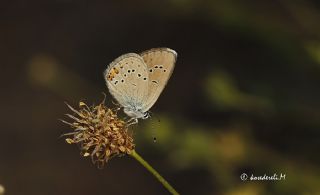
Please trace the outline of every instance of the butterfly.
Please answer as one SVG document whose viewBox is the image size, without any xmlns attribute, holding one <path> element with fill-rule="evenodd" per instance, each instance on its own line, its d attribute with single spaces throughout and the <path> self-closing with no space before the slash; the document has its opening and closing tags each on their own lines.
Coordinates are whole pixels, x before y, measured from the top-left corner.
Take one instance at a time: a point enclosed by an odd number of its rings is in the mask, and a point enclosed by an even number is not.
<svg viewBox="0 0 320 195">
<path fill-rule="evenodd" d="M 145 119 L 150 117 L 149 110 L 156 102 L 168 81 L 173 71 L 177 57 L 177 53 L 173 50 L 168 48 L 154 48 L 138 54 L 134 53 L 129 53 L 122 55 L 109 64 L 108 68 L 104 71 L 104 77 L 109 91 L 112 95 L 123 108 L 124 113 L 128 115 L 134 121 L 133 124 L 138 122 L 138 119 Z"/>
</svg>

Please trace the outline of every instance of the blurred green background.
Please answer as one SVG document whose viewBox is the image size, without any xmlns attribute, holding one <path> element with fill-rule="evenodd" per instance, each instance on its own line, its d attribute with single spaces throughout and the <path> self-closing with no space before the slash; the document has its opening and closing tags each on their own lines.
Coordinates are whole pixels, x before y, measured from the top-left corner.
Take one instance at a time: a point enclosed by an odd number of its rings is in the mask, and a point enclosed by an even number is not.
<svg viewBox="0 0 320 195">
<path fill-rule="evenodd" d="M 89 104 L 98 103 L 103 99 L 102 91 L 107 93 L 107 101 L 110 106 L 114 100 L 108 92 L 102 73 L 113 59 L 127 52 L 138 52 L 155 47 L 170 47 L 178 52 L 178 60 L 174 72 L 166 88 L 152 109 L 154 118 L 140 122 L 133 130 L 136 143 L 136 150 L 160 172 L 182 194 L 210 194 L 233 195 L 280 194 L 303 195 L 320 194 L 320 119 L 320 24 L 320 1 L 284 0 L 256 1 L 252 0 L 238 1 L 234 0 L 218 1 L 175 0 L 153 1 L 142 0 L 134 1 L 95 1 L 57 0 L 36 2 L 16 1 L 1 1 L 0 10 L 1 117 L 0 144 L 0 183 L 5 189 L 7 194 L 62 194 L 96 195 L 117 194 L 167 194 L 166 190 L 139 164 L 129 157 L 112 159 L 103 170 L 97 169 L 88 158 L 81 157 L 76 146 L 66 144 L 61 134 L 70 132 L 70 128 L 58 121 L 68 110 L 64 101 L 77 108 L 79 99 Z M 260 175 L 286 174 L 286 179 L 279 181 L 240 181 L 241 173 Z M 153 133 L 157 136 L 157 142 L 153 143 Z"/>
</svg>

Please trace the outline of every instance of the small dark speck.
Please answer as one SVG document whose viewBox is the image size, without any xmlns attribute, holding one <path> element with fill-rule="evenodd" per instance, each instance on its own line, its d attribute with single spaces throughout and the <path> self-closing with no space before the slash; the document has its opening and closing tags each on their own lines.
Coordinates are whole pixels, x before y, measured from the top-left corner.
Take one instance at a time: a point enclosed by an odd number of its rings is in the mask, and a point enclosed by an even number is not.
<svg viewBox="0 0 320 195">
<path fill-rule="evenodd" d="M 152 72 L 154 70 L 150 69 L 149 72 Z"/>
<path fill-rule="evenodd" d="M 164 69 L 163 72 L 166 72 L 166 69 Z"/>
<path fill-rule="evenodd" d="M 161 69 L 164 67 L 162 66 L 158 67 Z"/>
<path fill-rule="evenodd" d="M 158 66 L 153 67 L 156 68 L 158 68 Z"/>
<path fill-rule="evenodd" d="M 133 72 L 135 72 L 134 68 L 132 71 Z"/>
<path fill-rule="evenodd" d="M 158 84 L 158 82 L 154 80 L 152 80 L 152 82 Z"/>
<path fill-rule="evenodd" d="M 119 83 L 117 82 L 119 81 L 115 81 L 115 84 Z"/>
<path fill-rule="evenodd" d="M 128 74 L 129 73 L 132 71 L 128 70 Z"/>
<path fill-rule="evenodd" d="M 141 77 L 141 74 L 138 74 L 138 77 Z"/>
<path fill-rule="evenodd" d="M 125 77 L 128 75 L 124 74 Z"/>
<path fill-rule="evenodd" d="M 147 78 L 145 77 L 142 79 L 147 80 Z"/>
<path fill-rule="evenodd" d="M 122 82 L 124 82 L 123 78 L 121 81 Z"/>
</svg>

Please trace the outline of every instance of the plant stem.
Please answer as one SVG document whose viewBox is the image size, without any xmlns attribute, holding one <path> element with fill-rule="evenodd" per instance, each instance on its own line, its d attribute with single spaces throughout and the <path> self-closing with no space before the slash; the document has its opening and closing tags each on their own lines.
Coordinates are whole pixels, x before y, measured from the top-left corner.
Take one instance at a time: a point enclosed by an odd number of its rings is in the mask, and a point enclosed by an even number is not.
<svg viewBox="0 0 320 195">
<path fill-rule="evenodd" d="M 171 194 L 175 195 L 179 195 L 179 194 L 163 177 L 147 162 L 134 150 L 133 150 L 130 155 L 140 163 L 151 173 L 156 177 L 159 181 Z"/>
</svg>

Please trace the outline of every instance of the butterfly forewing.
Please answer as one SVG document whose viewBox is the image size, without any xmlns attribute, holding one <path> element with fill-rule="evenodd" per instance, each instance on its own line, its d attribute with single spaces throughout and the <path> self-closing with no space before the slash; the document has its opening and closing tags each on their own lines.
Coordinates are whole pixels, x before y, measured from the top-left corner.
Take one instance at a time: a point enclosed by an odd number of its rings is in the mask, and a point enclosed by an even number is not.
<svg viewBox="0 0 320 195">
<path fill-rule="evenodd" d="M 173 71 L 176 62 L 177 54 L 174 50 L 167 48 L 153 48 L 155 49 L 148 50 L 140 54 L 147 66 L 149 76 L 148 89 L 148 93 L 144 102 L 142 110 L 144 112 L 148 111 L 153 105 L 157 100 L 163 90 L 171 75 Z"/>
<path fill-rule="evenodd" d="M 140 55 L 133 53 L 128 53 L 130 54 L 125 54 L 119 57 L 112 62 L 107 69 L 104 74 L 107 85 L 110 92 L 118 102 L 120 104 L 124 107 L 128 107 L 132 109 L 137 109 L 141 108 L 144 103 L 144 100 L 148 93 L 148 72 L 147 67 Z"/>
</svg>

